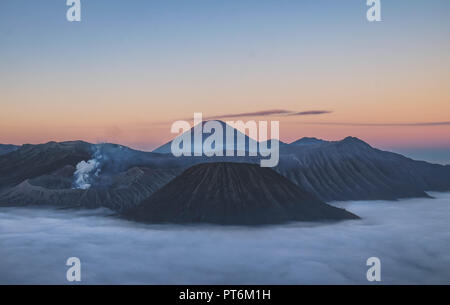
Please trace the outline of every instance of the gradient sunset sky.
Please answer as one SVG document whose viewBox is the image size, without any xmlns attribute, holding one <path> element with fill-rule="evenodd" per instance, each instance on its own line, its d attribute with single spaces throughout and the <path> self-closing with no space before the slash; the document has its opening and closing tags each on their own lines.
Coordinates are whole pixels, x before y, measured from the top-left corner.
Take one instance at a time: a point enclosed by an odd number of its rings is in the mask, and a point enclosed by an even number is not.
<svg viewBox="0 0 450 305">
<path fill-rule="evenodd" d="M 81 139 L 92 142 L 108 141 L 148 150 L 156 147 L 172 138 L 170 127 L 174 120 L 192 117 L 194 112 L 201 112 L 206 116 L 261 112 L 326 112 L 321 114 L 296 115 L 276 114 L 243 116 L 242 120 L 279 120 L 281 141 L 289 142 L 308 135 L 335 141 L 350 135 L 358 137 L 377 147 L 413 153 L 423 151 L 439 154 L 450 150 L 450 0 L 382 0 L 382 22 L 369 23 L 366 18 L 366 0 L 178 0 L 143 1 L 133 0 L 82 0 L 82 23 L 69 23 L 66 19 L 66 0 L 27 1 L 23 0 L 1 0 L 0 8 L 0 143 L 22 144 Z"/>
</svg>

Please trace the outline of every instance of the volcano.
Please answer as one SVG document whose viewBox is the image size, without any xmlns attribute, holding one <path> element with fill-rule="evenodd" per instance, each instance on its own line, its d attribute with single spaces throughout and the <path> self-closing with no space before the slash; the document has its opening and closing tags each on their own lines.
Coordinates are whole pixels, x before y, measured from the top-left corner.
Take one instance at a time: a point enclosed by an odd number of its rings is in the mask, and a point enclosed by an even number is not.
<svg viewBox="0 0 450 305">
<path fill-rule="evenodd" d="M 308 221 L 358 219 L 357 216 L 345 210 L 333 207 L 321 201 L 314 195 L 303 190 L 273 170 L 259 167 L 258 165 L 242 163 L 210 163 L 196 165 L 188 169 L 141 203 L 137 208 L 129 210 L 126 214 L 128 218 L 139 221 L 154 223 L 207 223 L 231 225 L 247 225 L 274 224 L 295 221 Z"/>
<path fill-rule="evenodd" d="M 221 151 L 224 156 L 228 150 L 231 151 L 238 151 L 238 138 L 242 136 L 244 146 L 243 151 L 247 152 L 251 151 L 255 152 L 258 148 L 258 142 L 244 134 L 235 128 L 222 121 L 214 121 L 221 125 L 222 131 L 222 142 L 224 146 L 217 146 L 211 151 L 216 152 Z M 192 127 L 190 130 L 179 136 L 176 138 L 181 138 L 186 135 L 191 138 L 191 155 L 194 155 L 196 145 L 194 137 L 195 127 Z M 173 140 L 159 147 L 153 151 L 154 153 L 165 154 L 171 154 L 172 152 L 171 148 Z M 227 138 L 226 131 L 229 127 L 232 131 L 232 143 L 231 147 L 227 147 Z M 203 146 L 205 141 L 209 134 L 202 134 L 202 139 L 200 143 L 198 143 L 202 146 L 198 149 L 203 150 Z M 202 130 L 209 121 L 202 121 Z M 251 147 L 257 148 L 252 150 Z"/>
</svg>

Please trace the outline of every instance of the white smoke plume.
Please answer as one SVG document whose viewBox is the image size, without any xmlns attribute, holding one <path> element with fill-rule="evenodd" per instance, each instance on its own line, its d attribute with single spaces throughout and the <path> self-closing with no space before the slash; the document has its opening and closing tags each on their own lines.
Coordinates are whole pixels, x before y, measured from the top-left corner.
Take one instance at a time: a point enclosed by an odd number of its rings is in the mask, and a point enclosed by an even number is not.
<svg viewBox="0 0 450 305">
<path fill-rule="evenodd" d="M 96 151 L 93 159 L 86 161 L 82 161 L 77 164 L 75 173 L 74 174 L 74 178 L 73 189 L 79 189 L 86 190 L 90 188 L 92 184 L 93 178 L 98 177 L 101 171 L 101 162 L 102 156 L 97 146 Z"/>
</svg>

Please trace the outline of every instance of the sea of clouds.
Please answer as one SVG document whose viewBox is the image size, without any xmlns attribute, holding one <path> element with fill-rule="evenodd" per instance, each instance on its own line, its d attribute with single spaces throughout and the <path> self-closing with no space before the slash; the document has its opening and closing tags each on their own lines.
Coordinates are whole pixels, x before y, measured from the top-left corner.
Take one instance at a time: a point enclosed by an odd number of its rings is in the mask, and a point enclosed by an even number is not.
<svg viewBox="0 0 450 305">
<path fill-rule="evenodd" d="M 75 256 L 81 259 L 82 283 L 87 284 L 359 284 L 366 284 L 367 258 L 375 256 L 380 257 L 382 284 L 450 284 L 450 193 L 431 193 L 436 199 L 413 199 L 390 202 L 383 201 L 334 203 L 361 216 L 362 220 L 318 224 L 304 223 L 262 227 L 226 227 L 205 225 L 195 226 L 138 224 L 119 219 L 110 210 L 61 210 L 38 208 L 0 208 L 0 284 L 37 284 L 66 283 L 66 259 Z"/>
</svg>

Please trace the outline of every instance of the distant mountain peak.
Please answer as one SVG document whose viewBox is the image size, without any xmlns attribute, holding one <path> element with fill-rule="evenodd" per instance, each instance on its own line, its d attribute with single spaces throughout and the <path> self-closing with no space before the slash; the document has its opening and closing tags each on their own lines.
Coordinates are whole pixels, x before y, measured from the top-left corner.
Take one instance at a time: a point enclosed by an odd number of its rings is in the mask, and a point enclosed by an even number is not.
<svg viewBox="0 0 450 305">
<path fill-rule="evenodd" d="M 349 136 L 340 141 L 340 143 L 354 145 L 361 145 L 370 147 L 370 145 L 362 140 L 356 137 Z"/>
<path fill-rule="evenodd" d="M 306 145 L 319 144 L 326 143 L 327 141 L 313 137 L 304 137 L 300 139 L 289 144 L 292 145 Z"/>
<path fill-rule="evenodd" d="M 227 144 L 227 133 L 226 129 L 230 127 L 233 131 L 234 143 L 234 148 L 237 148 L 237 140 L 239 136 L 243 136 L 245 143 L 245 151 L 249 151 L 252 145 L 250 144 L 257 144 L 254 146 L 258 146 L 258 142 L 236 128 L 220 120 L 211 120 L 207 121 L 202 121 L 201 126 L 203 128 L 207 122 L 217 122 L 223 127 L 222 134 L 223 145 Z M 177 138 L 181 137 L 187 133 L 191 138 L 191 145 L 192 153 L 193 155 L 195 144 L 196 146 L 195 140 L 195 136 L 194 136 L 196 128 L 200 123 L 198 125 L 192 126 L 190 130 L 186 132 L 175 137 L 175 138 L 161 146 L 152 151 L 155 153 L 164 154 L 169 154 L 172 152 L 171 149 L 172 141 Z M 203 133 L 202 129 L 202 140 L 201 145 L 203 145 L 204 141 L 208 138 L 208 134 Z M 223 147 L 218 149 L 224 149 Z"/>
</svg>

